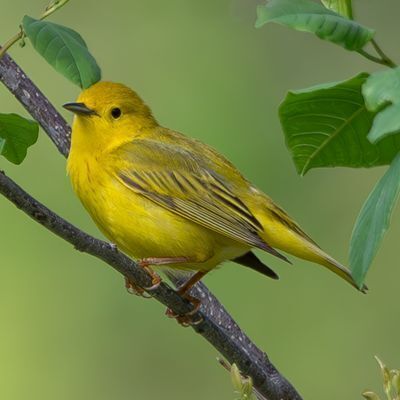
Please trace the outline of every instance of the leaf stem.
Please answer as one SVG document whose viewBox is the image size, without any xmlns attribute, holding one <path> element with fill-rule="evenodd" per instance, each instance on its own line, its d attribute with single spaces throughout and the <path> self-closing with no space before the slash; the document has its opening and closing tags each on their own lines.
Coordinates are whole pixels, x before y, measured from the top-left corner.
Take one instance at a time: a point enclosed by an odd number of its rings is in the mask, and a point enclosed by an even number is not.
<svg viewBox="0 0 400 400">
<path fill-rule="evenodd" d="M 22 26 L 20 26 L 20 31 L 7 41 L 4 45 L 0 47 L 0 60 L 4 55 L 15 43 L 24 38 L 25 34 L 23 30 Z M 46 7 L 45 11 L 39 19 L 42 20 L 46 18 L 62 7 L 67 3 L 70 1 L 68 0 L 57 0 L 52 2 Z"/>
<path fill-rule="evenodd" d="M 361 49 L 357 51 L 359 54 L 373 62 L 383 65 L 393 68 L 397 67 L 397 66 L 391 59 L 385 58 L 380 58 L 373 55 L 362 49 Z"/>
<path fill-rule="evenodd" d="M 3 56 L 8 50 L 10 48 L 17 42 L 23 38 L 24 34 L 22 27 L 21 27 L 20 31 L 11 38 L 1 47 L 0 52 L 0 60 Z"/>
<path fill-rule="evenodd" d="M 51 3 L 46 7 L 45 11 L 39 19 L 42 20 L 46 18 L 62 7 L 67 3 L 70 1 L 68 0 L 56 0 Z"/>
<path fill-rule="evenodd" d="M 371 43 L 376 51 L 380 56 L 382 60 L 386 62 L 386 66 L 387 65 L 392 68 L 393 68 L 397 67 L 396 63 L 387 56 L 380 47 L 375 40 L 374 38 L 373 40 L 372 38 Z"/>
</svg>

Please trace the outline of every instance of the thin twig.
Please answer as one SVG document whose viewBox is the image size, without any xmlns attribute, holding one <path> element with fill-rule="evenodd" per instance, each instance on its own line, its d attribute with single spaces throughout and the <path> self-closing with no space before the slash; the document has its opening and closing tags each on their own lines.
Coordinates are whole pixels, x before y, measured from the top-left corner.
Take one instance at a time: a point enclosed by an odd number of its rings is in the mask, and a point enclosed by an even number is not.
<svg viewBox="0 0 400 400">
<path fill-rule="evenodd" d="M 17 42 L 25 37 L 25 34 L 22 26 L 20 26 L 20 31 L 7 41 L 0 49 L 0 60 L 8 50 Z M 39 19 L 42 20 L 46 18 L 55 12 L 66 4 L 69 0 L 58 0 L 51 2 L 46 8 L 44 12 Z"/>
<path fill-rule="evenodd" d="M 59 9 L 63 7 L 65 4 L 69 2 L 69 0 L 58 0 L 51 2 L 46 8 L 44 13 L 41 15 L 40 20 L 42 20 L 46 18 L 55 12 Z"/>
<path fill-rule="evenodd" d="M 247 336 L 235 322 L 215 296 L 200 282 L 192 290 L 191 294 L 202 300 L 201 310 L 197 313 L 196 318 L 201 317 L 204 321 L 192 328 L 213 345 L 229 362 L 237 364 L 243 374 L 251 377 L 257 391 L 269 400 L 301 400 L 300 396 L 290 383 L 281 375 L 270 361 L 265 353 L 258 348 Z M 99 258 L 140 286 L 150 286 L 150 277 L 129 258 L 118 251 L 110 244 L 94 238 L 75 227 L 60 217 L 31 197 L 4 174 L 0 174 L 0 183 L 1 193 L 25 212 L 38 222 L 72 244 L 78 249 Z M 63 155 L 67 156 L 70 144 L 70 129 L 66 122 L 54 107 L 14 61 L 6 54 L 0 61 L 0 79 L 28 111 L 39 123 Z M 162 284 L 152 293 L 154 297 L 178 314 L 185 313 L 190 309 L 190 305 L 166 284 Z"/>
</svg>

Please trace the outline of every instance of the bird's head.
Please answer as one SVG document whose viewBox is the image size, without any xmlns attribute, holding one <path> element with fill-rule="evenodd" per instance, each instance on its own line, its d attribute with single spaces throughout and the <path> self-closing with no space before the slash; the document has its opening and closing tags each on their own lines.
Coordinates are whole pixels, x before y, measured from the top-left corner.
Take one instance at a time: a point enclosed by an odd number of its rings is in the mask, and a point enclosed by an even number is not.
<svg viewBox="0 0 400 400">
<path fill-rule="evenodd" d="M 157 125 L 150 109 L 134 91 L 122 84 L 102 81 L 95 84 L 81 92 L 76 102 L 64 104 L 64 108 L 74 113 L 75 117 L 73 127 L 73 140 L 79 141 L 81 144 L 85 143 L 99 146 L 104 148 L 126 142 Z"/>
</svg>

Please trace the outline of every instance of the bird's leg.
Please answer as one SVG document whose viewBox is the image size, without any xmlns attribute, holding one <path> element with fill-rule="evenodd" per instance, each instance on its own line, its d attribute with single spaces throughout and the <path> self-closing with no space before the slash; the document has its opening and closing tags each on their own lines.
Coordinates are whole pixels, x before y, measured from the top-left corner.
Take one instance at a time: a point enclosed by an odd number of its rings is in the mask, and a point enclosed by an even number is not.
<svg viewBox="0 0 400 400">
<path fill-rule="evenodd" d="M 158 288 L 162 280 L 159 275 L 150 268 L 151 265 L 156 266 L 162 265 L 166 265 L 178 263 L 184 263 L 189 260 L 185 257 L 151 257 L 149 258 L 144 258 L 137 261 L 138 266 L 142 268 L 151 276 L 152 280 L 152 286 L 143 288 L 134 283 L 129 280 L 129 278 L 125 277 L 125 286 L 128 292 L 145 298 L 151 298 L 152 296 L 144 293 L 146 292 L 150 292 Z"/>
<path fill-rule="evenodd" d="M 201 301 L 188 293 L 193 286 L 198 282 L 206 275 L 208 271 L 198 271 L 189 278 L 177 291 L 177 293 L 187 300 L 193 305 L 193 309 L 187 313 L 183 315 L 178 315 L 174 313 L 171 309 L 167 309 L 166 315 L 171 318 L 175 318 L 181 326 L 187 327 L 192 325 L 196 325 L 200 324 L 203 320 L 203 318 L 193 321 L 192 317 L 198 312 L 201 306 Z"/>
<path fill-rule="evenodd" d="M 190 277 L 183 285 L 179 287 L 178 292 L 180 295 L 184 297 L 188 295 L 188 293 L 192 287 L 206 275 L 208 271 L 198 271 Z"/>
</svg>

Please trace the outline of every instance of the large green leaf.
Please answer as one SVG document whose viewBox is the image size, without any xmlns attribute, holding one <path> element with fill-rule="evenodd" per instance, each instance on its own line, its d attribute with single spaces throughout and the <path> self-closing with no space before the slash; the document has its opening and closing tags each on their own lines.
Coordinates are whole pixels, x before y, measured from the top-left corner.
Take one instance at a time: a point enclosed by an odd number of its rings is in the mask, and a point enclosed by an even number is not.
<svg viewBox="0 0 400 400">
<path fill-rule="evenodd" d="M 298 173 L 303 175 L 312 168 L 341 166 L 350 167 L 369 167 L 389 164 L 400 149 L 400 135 L 394 135 L 383 140 L 376 144 L 372 144 L 367 138 L 375 114 L 366 109 L 361 91 L 362 86 L 368 77 L 365 72 L 347 81 L 316 86 L 308 89 L 289 92 L 279 109 L 279 115 L 286 139 L 287 146 L 292 154 Z"/>
<path fill-rule="evenodd" d="M 275 22 L 297 30 L 313 33 L 322 39 L 327 40 L 342 46 L 349 50 L 359 50 L 363 48 L 367 42 L 371 40 L 374 34 L 374 31 L 358 23 L 340 15 L 328 9 L 321 4 L 308 0 L 271 0 L 265 5 L 258 6 L 256 27 L 259 27 L 269 22 Z"/>
<path fill-rule="evenodd" d="M 94 58 L 89 52 L 86 44 L 80 35 L 73 30 L 64 26 L 46 21 L 34 19 L 26 15 L 23 20 L 23 27 L 26 34 L 32 43 L 34 48 L 58 71 L 74 83 L 78 85 L 82 88 L 87 88 L 101 79 L 101 71 Z"/>
<path fill-rule="evenodd" d="M 20 164 L 26 156 L 28 147 L 32 145 L 37 141 L 38 135 L 38 124 L 34 121 L 28 120 L 16 114 L 0 114 L 0 154 L 7 158 L 10 161 L 16 164 Z"/>
<path fill-rule="evenodd" d="M 385 174 L 379 181 L 367 199 L 357 219 L 353 232 L 350 245 L 350 265 L 353 277 L 358 285 L 361 287 L 366 274 L 379 247 L 385 233 L 389 226 L 391 215 L 400 191 L 400 153 L 393 161 L 390 167 Z"/>
<path fill-rule="evenodd" d="M 400 67 L 393 69 L 389 69 L 372 74 L 363 86 L 362 92 L 364 97 L 367 108 L 372 111 L 383 110 L 378 113 L 375 118 L 371 129 L 368 135 L 368 139 L 372 142 L 376 142 L 389 135 L 400 131 Z"/>
<path fill-rule="evenodd" d="M 353 18 L 352 7 L 352 1 L 350 0 L 321 0 L 324 5 L 324 6 L 339 14 L 351 19 Z"/>
</svg>

